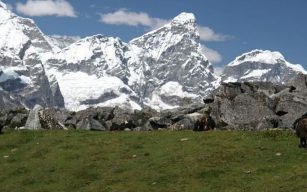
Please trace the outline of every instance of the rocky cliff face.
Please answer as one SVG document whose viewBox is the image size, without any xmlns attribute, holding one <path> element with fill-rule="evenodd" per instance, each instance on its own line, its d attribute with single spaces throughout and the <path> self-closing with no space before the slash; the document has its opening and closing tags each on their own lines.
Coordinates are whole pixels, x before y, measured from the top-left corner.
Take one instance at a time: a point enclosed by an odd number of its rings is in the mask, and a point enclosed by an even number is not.
<svg viewBox="0 0 307 192">
<path fill-rule="evenodd" d="M 215 88 L 215 82 L 217 79 L 213 74 L 213 67 L 202 53 L 199 41 L 199 34 L 196 27 L 196 20 L 193 14 L 187 13 L 182 13 L 176 17 L 168 24 L 154 31 L 148 33 L 138 38 L 132 40 L 129 44 L 128 59 L 130 74 L 129 83 L 143 100 L 144 104 L 152 106 L 157 109 L 173 108 L 171 106 L 179 106 L 183 104 L 185 100 L 199 101 L 200 97 L 205 95 Z"/>
<path fill-rule="evenodd" d="M 53 49 L 47 41 L 42 33 L 32 20 L 19 17 L 9 11 L 4 3 L 0 3 L 0 84 L 1 88 L 0 92 L 4 95 L 9 95 L 10 99 L 6 99 L 1 107 L 20 105 L 30 108 L 34 107 L 35 104 L 39 104 L 48 107 L 56 106 L 63 107 L 64 105 L 63 97 L 60 93 L 59 88 L 53 80 L 53 86 L 51 86 L 45 71 L 42 61 L 42 57 L 44 57 L 51 53 Z M 10 101 L 14 99 L 14 103 Z"/>
<path fill-rule="evenodd" d="M 292 64 L 285 60 L 281 53 L 265 50 L 254 50 L 238 57 L 233 61 L 227 65 L 221 76 L 221 80 L 224 82 L 270 82 L 277 84 L 284 84 L 288 82 L 291 78 L 300 73 L 306 73 L 303 67 L 299 65 Z"/>
</svg>

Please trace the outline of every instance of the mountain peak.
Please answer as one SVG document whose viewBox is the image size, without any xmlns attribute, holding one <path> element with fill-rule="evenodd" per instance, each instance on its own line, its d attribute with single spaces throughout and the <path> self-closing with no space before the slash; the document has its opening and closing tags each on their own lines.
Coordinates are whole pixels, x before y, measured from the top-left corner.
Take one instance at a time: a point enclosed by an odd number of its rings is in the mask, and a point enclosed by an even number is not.
<svg viewBox="0 0 307 192">
<path fill-rule="evenodd" d="M 257 49 L 243 54 L 227 65 L 221 76 L 223 82 L 242 82 L 246 81 L 249 82 L 262 81 L 271 82 L 279 84 L 283 84 L 287 82 L 294 76 L 300 73 L 307 73 L 302 66 L 298 64 L 292 64 L 288 62 L 280 52 L 267 50 L 261 50 Z"/>
<path fill-rule="evenodd" d="M 245 53 L 238 57 L 232 62 L 227 66 L 233 66 L 241 64 L 247 62 L 258 62 L 266 64 L 274 64 L 282 62 L 284 63 L 285 61 L 285 59 L 283 55 L 279 52 L 275 51 L 265 50 L 256 49 L 249 52 Z"/>
<path fill-rule="evenodd" d="M 193 13 L 189 13 L 183 12 L 177 16 L 172 20 L 172 24 L 176 24 L 183 25 L 189 23 L 196 23 L 196 19 Z"/>
<path fill-rule="evenodd" d="M 8 9 L 5 3 L 4 3 L 0 0 L 0 23 L 1 23 L 6 20 L 10 18 L 12 14 L 10 10 L 8 10 Z"/>
<path fill-rule="evenodd" d="M 6 9 L 7 9 L 7 7 L 5 3 L 4 3 L 0 0 L 0 7 Z"/>
</svg>

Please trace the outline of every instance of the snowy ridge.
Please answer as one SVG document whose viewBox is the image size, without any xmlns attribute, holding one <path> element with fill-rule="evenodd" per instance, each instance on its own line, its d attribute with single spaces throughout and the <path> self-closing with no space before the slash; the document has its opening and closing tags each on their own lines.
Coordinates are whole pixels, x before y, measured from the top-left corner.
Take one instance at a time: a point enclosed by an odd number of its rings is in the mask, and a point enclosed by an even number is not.
<svg viewBox="0 0 307 192">
<path fill-rule="evenodd" d="M 7 20 L 8 19 L 14 16 L 13 15 L 10 11 L 9 11 L 7 7 L 4 3 L 0 1 L 0 24 Z"/>
<path fill-rule="evenodd" d="M 258 49 L 254 50 L 250 51 L 252 52 L 245 53 L 238 57 L 227 66 L 235 66 L 243 63 L 244 62 L 258 62 L 267 64 L 271 64 L 273 65 L 277 63 L 285 60 L 283 56 L 280 52 L 274 52 L 267 50 L 261 50 Z"/>
<path fill-rule="evenodd" d="M 53 35 L 49 35 L 48 37 L 47 35 L 47 39 L 49 43 L 50 44 L 54 46 L 52 47 L 59 48 L 59 50 L 57 51 L 59 51 L 64 48 L 65 48 L 81 39 L 81 37 L 77 36 L 67 36 Z"/>
<path fill-rule="evenodd" d="M 257 49 L 247 53 L 245 53 L 237 58 L 229 64 L 227 66 L 221 76 L 222 82 L 253 81 L 267 81 L 279 84 L 284 84 L 294 76 L 300 73 L 307 74 L 303 67 L 297 64 L 292 64 L 285 60 L 284 56 L 280 52 L 265 50 L 261 50 Z"/>
</svg>

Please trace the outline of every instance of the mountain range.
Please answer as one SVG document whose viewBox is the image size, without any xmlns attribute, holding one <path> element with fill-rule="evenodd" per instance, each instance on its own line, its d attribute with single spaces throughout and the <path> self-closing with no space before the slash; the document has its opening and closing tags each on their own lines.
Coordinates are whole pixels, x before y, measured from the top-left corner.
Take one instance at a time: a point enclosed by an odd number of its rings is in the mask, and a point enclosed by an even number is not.
<svg viewBox="0 0 307 192">
<path fill-rule="evenodd" d="M 169 109 L 195 102 L 201 102 L 203 97 L 210 93 L 219 86 L 221 82 L 244 81 L 269 81 L 279 84 L 283 84 L 298 73 L 306 73 L 302 66 L 288 63 L 279 52 L 256 50 L 243 54 L 227 65 L 220 78 L 215 75 L 213 66 L 203 53 L 195 17 L 192 13 L 182 13 L 177 16 L 169 23 L 140 37 L 134 39 L 127 43 L 122 41 L 118 38 L 110 37 L 100 34 L 84 38 L 74 37 L 51 36 L 45 35 L 31 19 L 19 17 L 13 13 L 0 0 L 0 106 L 4 108 L 21 105 L 31 109 L 37 104 L 46 107 L 64 107 L 69 110 L 78 111 L 89 107 L 106 106 L 118 106 L 129 109 L 140 109 L 147 106 L 157 110 Z"/>
</svg>

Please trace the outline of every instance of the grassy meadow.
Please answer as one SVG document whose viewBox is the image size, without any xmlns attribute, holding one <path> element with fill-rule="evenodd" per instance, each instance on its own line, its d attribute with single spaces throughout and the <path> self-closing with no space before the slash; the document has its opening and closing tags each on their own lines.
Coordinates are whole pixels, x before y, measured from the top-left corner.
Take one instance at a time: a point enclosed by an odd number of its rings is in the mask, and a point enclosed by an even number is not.
<svg viewBox="0 0 307 192">
<path fill-rule="evenodd" d="M 185 131 L 171 132 L 166 131 L 146 132 L 100 132 L 78 131 L 16 131 L 14 132 L 6 132 L 0 135 L 0 192 L 76 192 L 80 191 L 91 192 L 139 192 L 159 192 L 164 191 L 169 192 L 238 191 L 279 191 L 307 191 L 307 150 L 297 148 L 298 140 L 293 133 L 284 131 L 247 132 L 233 131 L 222 131 L 200 132 Z"/>
</svg>

